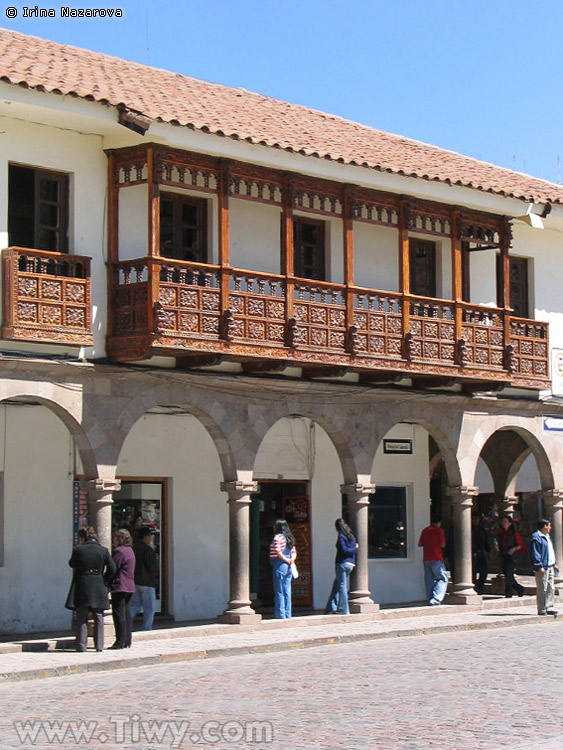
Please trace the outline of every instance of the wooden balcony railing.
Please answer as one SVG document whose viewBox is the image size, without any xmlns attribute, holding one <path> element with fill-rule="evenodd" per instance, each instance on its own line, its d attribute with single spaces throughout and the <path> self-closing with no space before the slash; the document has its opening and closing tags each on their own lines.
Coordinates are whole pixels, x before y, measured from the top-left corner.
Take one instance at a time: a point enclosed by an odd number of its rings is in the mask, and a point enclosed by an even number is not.
<svg viewBox="0 0 563 750">
<path fill-rule="evenodd" d="M 515 384 L 523 387 L 542 388 L 548 386 L 548 324 L 513 317 L 504 309 L 295 278 L 288 279 L 279 275 L 157 258 L 146 258 L 110 264 L 113 327 L 108 338 L 108 355 L 117 360 L 141 359 L 158 353 L 180 357 L 203 353 L 228 356 L 238 361 L 261 360 L 290 365 L 348 368 L 365 373 L 376 370 L 422 376 L 430 375 Z"/>
<path fill-rule="evenodd" d="M 11 247 L 2 251 L 2 274 L 3 308 L 2 339 L 13 340 L 52 343 L 74 346 L 87 346 L 92 344 L 90 285 L 90 258 L 17 247 Z"/>
</svg>

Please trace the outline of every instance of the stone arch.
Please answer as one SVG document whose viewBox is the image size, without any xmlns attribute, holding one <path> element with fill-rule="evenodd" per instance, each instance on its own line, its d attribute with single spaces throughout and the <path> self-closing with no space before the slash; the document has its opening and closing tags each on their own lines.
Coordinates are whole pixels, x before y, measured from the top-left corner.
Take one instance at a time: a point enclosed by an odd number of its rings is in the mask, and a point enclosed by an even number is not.
<svg viewBox="0 0 563 750">
<path fill-rule="evenodd" d="M 447 415 L 448 424 L 440 424 L 444 421 L 443 410 L 439 411 L 430 404 L 418 404 L 412 401 L 408 400 L 388 410 L 384 416 L 378 419 L 376 449 L 380 446 L 386 434 L 396 425 L 400 423 L 420 424 L 433 439 L 437 445 L 444 465 L 449 486 L 459 486 L 461 482 L 461 473 L 454 447 L 457 443 L 457 421 L 452 419 L 451 415 Z"/>
<path fill-rule="evenodd" d="M 283 408 L 274 408 L 263 414 L 261 429 L 255 436 L 258 440 L 255 451 L 253 466 L 259 450 L 270 431 L 282 418 L 291 418 L 302 417 L 310 420 L 321 427 L 328 436 L 339 458 L 344 484 L 357 482 L 358 466 L 352 447 L 351 442 L 345 432 L 335 424 L 335 420 L 327 417 L 321 409 L 316 409 L 310 405 L 300 408 L 293 405 L 291 409 Z"/>
<path fill-rule="evenodd" d="M 43 406 L 59 418 L 68 430 L 78 450 L 84 471 L 88 478 L 98 478 L 98 467 L 95 454 L 87 434 L 80 420 L 76 404 L 66 403 L 69 399 L 67 390 L 51 384 L 52 393 L 50 397 L 44 395 L 44 387 L 40 384 L 29 383 L 25 389 L 17 388 L 7 395 L 5 386 L 0 394 L 0 405 L 6 402 L 33 403 Z"/>
<path fill-rule="evenodd" d="M 484 421 L 473 435 L 469 435 L 465 429 L 460 441 L 460 463 L 466 484 L 470 485 L 474 484 L 478 459 L 499 454 L 499 447 L 503 446 L 503 464 L 497 467 L 495 480 L 491 458 L 488 461 L 496 491 L 503 494 L 516 475 L 525 458 L 530 454 L 534 455 L 542 490 L 554 489 L 554 461 L 538 435 L 539 428 L 537 419 L 514 417 L 504 417 L 500 426 L 498 419 L 492 418 Z M 461 457 L 461 450 L 465 446 L 465 454 Z M 504 485 L 501 490 L 499 482 Z M 503 475 L 504 479 L 499 478 Z"/>
<path fill-rule="evenodd" d="M 193 416 L 201 423 L 210 436 L 217 451 L 223 475 L 224 481 L 234 481 L 237 477 L 237 466 L 231 440 L 227 435 L 229 424 L 233 417 L 220 401 L 212 399 L 201 389 L 173 386 L 166 389 L 166 393 L 162 393 L 162 388 L 149 388 L 140 393 L 134 395 L 125 401 L 115 420 L 107 426 L 98 424 L 93 428 L 104 433 L 104 447 L 100 444 L 100 454 L 107 463 L 116 466 L 124 444 L 132 428 L 146 413 L 158 408 L 171 412 L 184 412 Z"/>
</svg>

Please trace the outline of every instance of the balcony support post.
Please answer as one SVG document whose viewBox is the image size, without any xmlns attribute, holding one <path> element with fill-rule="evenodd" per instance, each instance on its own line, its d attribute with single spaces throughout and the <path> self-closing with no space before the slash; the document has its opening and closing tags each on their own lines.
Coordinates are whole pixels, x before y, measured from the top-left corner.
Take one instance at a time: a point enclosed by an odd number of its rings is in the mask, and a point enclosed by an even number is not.
<svg viewBox="0 0 563 750">
<path fill-rule="evenodd" d="M 500 276 L 499 283 L 501 284 L 500 295 L 503 311 L 504 344 L 505 358 L 505 365 L 506 369 L 510 369 L 511 357 L 510 322 L 511 305 L 510 292 L 510 263 L 509 250 L 511 242 L 511 229 L 508 220 L 504 219 L 500 242 Z"/>
<path fill-rule="evenodd" d="M 354 325 L 354 293 L 351 287 L 354 283 L 354 237 L 353 214 L 354 199 L 351 186 L 345 186 L 343 193 L 343 276 L 345 288 L 345 302 L 346 330 L 348 334 L 348 350 L 350 354 L 355 355 L 353 343 L 355 330 Z"/>
<path fill-rule="evenodd" d="M 399 268 L 399 287 L 402 297 L 402 335 L 404 350 L 404 356 L 410 359 L 410 347 L 406 344 L 410 335 L 410 252 L 408 222 L 408 202 L 404 199 L 400 201 L 398 214 Z"/>
<path fill-rule="evenodd" d="M 286 334 L 293 330 L 289 327 L 293 319 L 294 285 L 294 231 L 293 216 L 294 194 L 294 181 L 292 175 L 286 175 L 283 181 L 282 227 L 282 250 L 281 264 L 282 272 L 285 277 L 285 317 L 287 328 Z M 293 343 L 292 339 L 292 335 L 286 335 L 288 346 L 292 347 Z"/>
<path fill-rule="evenodd" d="M 461 350 L 460 343 L 463 337 L 463 308 L 461 303 L 463 302 L 463 253 L 461 239 L 461 220 L 459 211 L 453 211 L 451 221 L 451 240 L 452 284 L 452 298 L 454 301 L 454 339 L 457 345 L 458 357 L 458 364 L 463 365 Z"/>
<path fill-rule="evenodd" d="M 152 332 L 156 331 L 157 323 L 155 305 L 159 300 L 159 286 L 160 282 L 159 265 L 155 261 L 160 255 L 160 200 L 159 185 L 156 179 L 154 160 L 154 147 L 149 147 L 147 153 L 148 210 L 148 307 L 147 311 L 148 321 L 148 330 Z"/>
<path fill-rule="evenodd" d="M 229 164 L 227 160 L 222 160 L 219 165 L 218 176 L 218 240 L 220 275 L 220 319 L 224 322 L 226 314 L 229 309 L 230 258 L 229 251 L 229 183 L 230 179 Z"/>
</svg>

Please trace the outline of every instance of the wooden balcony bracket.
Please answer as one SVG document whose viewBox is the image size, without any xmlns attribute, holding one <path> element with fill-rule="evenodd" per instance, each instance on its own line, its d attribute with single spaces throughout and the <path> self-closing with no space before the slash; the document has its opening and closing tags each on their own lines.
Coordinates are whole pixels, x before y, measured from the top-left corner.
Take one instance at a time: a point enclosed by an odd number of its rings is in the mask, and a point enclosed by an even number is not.
<svg viewBox="0 0 563 750">
<path fill-rule="evenodd" d="M 248 374 L 274 373 L 283 372 L 289 365 L 289 363 L 285 361 L 274 361 L 260 360 L 255 362 L 253 361 L 243 362 L 242 367 L 243 371 Z"/>
<path fill-rule="evenodd" d="M 462 368 L 466 366 L 467 350 L 466 351 L 467 344 L 465 339 L 461 338 L 457 340 L 456 347 L 456 361 L 458 365 Z"/>
<path fill-rule="evenodd" d="M 222 363 L 224 359 L 224 356 L 220 354 L 204 354 L 202 355 L 197 355 L 177 357 L 176 362 L 177 367 L 183 369 L 196 369 L 204 367 L 216 366 Z"/>
<path fill-rule="evenodd" d="M 302 368 L 302 374 L 304 378 L 310 379 L 343 377 L 350 369 L 346 367 L 331 366 L 329 365 L 326 366 L 320 365 L 321 366 L 307 367 Z"/>
<path fill-rule="evenodd" d="M 360 384 L 370 385 L 371 384 L 377 385 L 392 384 L 398 383 L 403 378 L 403 374 L 386 371 L 376 371 L 374 372 L 361 372 L 359 375 L 359 380 Z"/>
<path fill-rule="evenodd" d="M 235 335 L 235 322 L 233 313 L 229 308 L 222 313 L 219 325 L 219 334 L 222 339 L 228 342 L 232 341 Z"/>
<path fill-rule="evenodd" d="M 455 379 L 446 377 L 438 376 L 430 377 L 423 376 L 421 377 L 412 377 L 411 380 L 413 388 L 423 390 L 437 388 L 443 388 L 450 387 L 455 384 Z"/>
<path fill-rule="evenodd" d="M 295 318 L 291 318 L 287 321 L 284 336 L 284 340 L 285 346 L 292 349 L 296 348 L 296 336 L 297 322 Z"/>
</svg>

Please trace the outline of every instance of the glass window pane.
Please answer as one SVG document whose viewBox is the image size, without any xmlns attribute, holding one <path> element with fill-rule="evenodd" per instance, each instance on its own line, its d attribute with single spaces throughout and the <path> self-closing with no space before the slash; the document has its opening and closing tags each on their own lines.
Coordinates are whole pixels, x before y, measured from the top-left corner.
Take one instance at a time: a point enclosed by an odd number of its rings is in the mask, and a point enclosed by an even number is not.
<svg viewBox="0 0 563 750">
<path fill-rule="evenodd" d="M 39 249 L 53 251 L 59 251 L 59 234 L 57 231 L 43 228 L 41 228 L 39 232 L 38 241 Z"/>
<path fill-rule="evenodd" d="M 39 209 L 39 221 L 41 225 L 53 227 L 58 227 L 58 217 L 59 213 L 58 208 L 56 205 L 41 203 Z"/>
<path fill-rule="evenodd" d="M 404 558 L 408 557 L 407 540 L 407 518 L 406 489 L 402 487 L 377 487 L 376 493 L 370 497 L 370 504 L 368 514 L 368 528 L 369 558 Z"/>
<path fill-rule="evenodd" d="M 59 200 L 59 181 L 46 178 L 40 178 L 39 183 L 39 199 L 42 200 L 56 202 Z"/>
<path fill-rule="evenodd" d="M 198 207 L 192 204 L 182 203 L 182 223 L 186 224 L 197 225 L 198 221 Z"/>
</svg>

